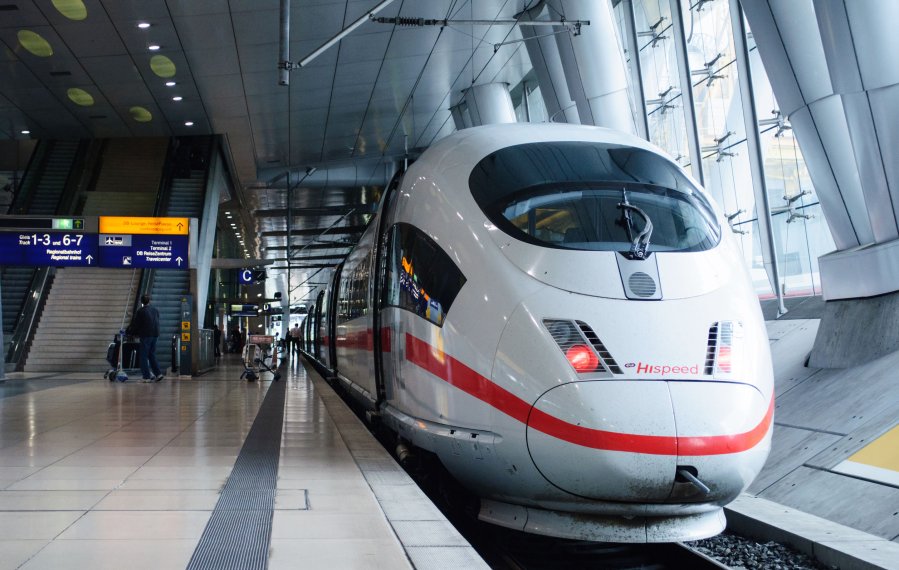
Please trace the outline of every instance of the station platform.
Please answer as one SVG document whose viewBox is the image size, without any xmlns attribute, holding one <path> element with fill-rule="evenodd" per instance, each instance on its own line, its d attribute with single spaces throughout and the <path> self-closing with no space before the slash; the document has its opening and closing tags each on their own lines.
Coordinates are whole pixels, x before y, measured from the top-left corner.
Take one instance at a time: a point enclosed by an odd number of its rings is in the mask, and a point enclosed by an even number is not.
<svg viewBox="0 0 899 570">
<path fill-rule="evenodd" d="M 264 568 L 302 567 L 307 568 L 487 568 L 480 558 L 323 380 L 296 361 L 280 382 L 239 380 L 242 369 L 236 356 L 228 358 L 215 372 L 192 379 L 167 378 L 160 383 L 110 383 L 97 374 L 11 374 L 0 387 L 0 569 L 115 568 Z"/>
</svg>

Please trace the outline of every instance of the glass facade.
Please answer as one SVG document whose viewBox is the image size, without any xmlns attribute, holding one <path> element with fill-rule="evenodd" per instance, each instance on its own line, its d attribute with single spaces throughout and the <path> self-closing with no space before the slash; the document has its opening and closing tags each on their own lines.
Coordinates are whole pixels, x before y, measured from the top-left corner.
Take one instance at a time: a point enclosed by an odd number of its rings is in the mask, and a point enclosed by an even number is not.
<svg viewBox="0 0 899 570">
<path fill-rule="evenodd" d="M 752 91 L 758 125 L 756 133 L 747 133 L 743 99 L 740 92 L 739 63 L 729 0 L 631 0 L 615 3 L 615 16 L 621 38 L 626 38 L 627 11 L 633 9 L 640 73 L 629 50 L 623 55 L 628 71 L 632 110 L 643 112 L 634 95 L 636 81 L 643 87 L 650 141 L 667 151 L 675 161 L 698 178 L 700 164 L 705 186 L 722 208 L 739 241 L 757 293 L 763 297 L 773 296 L 771 265 L 771 250 L 776 257 L 780 280 L 777 285 L 785 296 L 821 294 L 817 259 L 835 248 L 801 153 L 788 121 L 781 116 L 750 31 L 746 35 Z M 764 203 L 757 199 L 747 136 L 758 136 L 762 155 L 762 166 L 772 218 L 773 245 L 769 247 L 767 235 L 760 235 L 759 208 L 764 216 Z M 692 129 L 687 128 L 684 97 L 693 97 L 700 157 L 690 156 Z M 686 46 L 686 62 L 678 57 L 671 7 L 679 10 Z M 529 95 L 532 122 L 539 122 L 541 115 L 532 110 L 543 105 L 536 88 Z M 690 76 L 690 85 L 682 85 L 684 75 Z"/>
</svg>

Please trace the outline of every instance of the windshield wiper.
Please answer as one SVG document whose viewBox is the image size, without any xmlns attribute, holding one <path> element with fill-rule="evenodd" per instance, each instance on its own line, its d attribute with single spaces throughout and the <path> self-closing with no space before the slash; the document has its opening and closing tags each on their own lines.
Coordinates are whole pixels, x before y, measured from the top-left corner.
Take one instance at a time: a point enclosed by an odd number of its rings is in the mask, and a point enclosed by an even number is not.
<svg viewBox="0 0 899 570">
<path fill-rule="evenodd" d="M 628 237 L 633 239 L 629 257 L 640 260 L 646 259 L 648 247 L 653 229 L 652 223 L 648 215 L 640 208 L 629 203 L 626 190 L 622 188 L 623 201 L 616 205 L 623 210 L 623 214 L 627 225 Z M 631 215 L 631 211 L 638 213 L 644 219 L 645 223 L 642 231 L 633 238 L 633 221 Z"/>
</svg>

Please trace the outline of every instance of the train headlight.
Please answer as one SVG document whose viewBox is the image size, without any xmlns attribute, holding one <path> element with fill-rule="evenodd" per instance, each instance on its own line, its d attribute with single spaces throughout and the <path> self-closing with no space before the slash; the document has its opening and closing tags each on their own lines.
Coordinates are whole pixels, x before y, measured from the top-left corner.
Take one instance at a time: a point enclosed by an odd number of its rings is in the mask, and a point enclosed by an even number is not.
<svg viewBox="0 0 899 570">
<path fill-rule="evenodd" d="M 711 324 L 709 332 L 707 355 L 705 370 L 705 375 L 728 376 L 740 369 L 739 357 L 743 335 L 743 327 L 741 322 L 729 321 L 722 321 Z"/>
<path fill-rule="evenodd" d="M 579 373 L 587 373 L 596 371 L 599 365 L 599 359 L 591 348 L 582 344 L 572 346 L 566 351 L 565 355 L 571 365 Z"/>
</svg>

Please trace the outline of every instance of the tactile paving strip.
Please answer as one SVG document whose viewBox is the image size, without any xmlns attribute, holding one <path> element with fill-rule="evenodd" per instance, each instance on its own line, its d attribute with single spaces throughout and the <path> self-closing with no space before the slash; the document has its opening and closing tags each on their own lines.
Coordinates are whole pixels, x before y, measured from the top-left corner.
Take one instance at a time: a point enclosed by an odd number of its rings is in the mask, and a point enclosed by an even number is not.
<svg viewBox="0 0 899 570">
<path fill-rule="evenodd" d="M 188 566 L 188 570 L 266 569 L 271 535 L 280 452 L 286 390 L 286 382 L 272 382 L 225 486 Z"/>
</svg>

